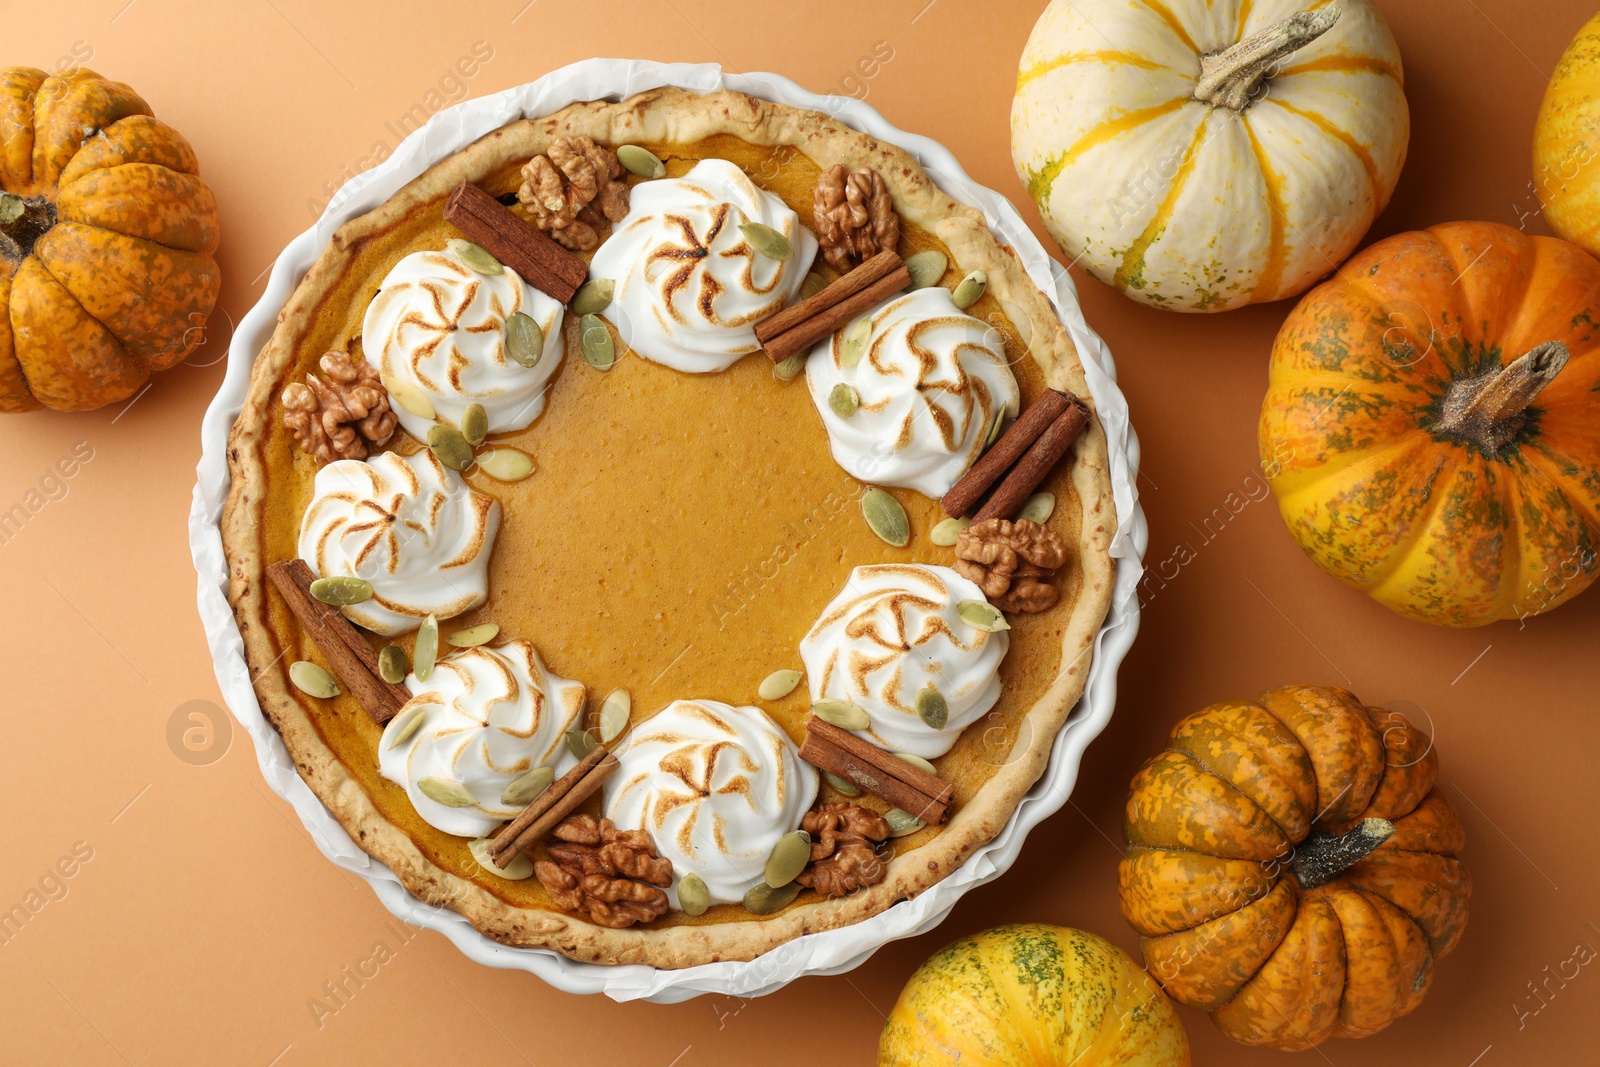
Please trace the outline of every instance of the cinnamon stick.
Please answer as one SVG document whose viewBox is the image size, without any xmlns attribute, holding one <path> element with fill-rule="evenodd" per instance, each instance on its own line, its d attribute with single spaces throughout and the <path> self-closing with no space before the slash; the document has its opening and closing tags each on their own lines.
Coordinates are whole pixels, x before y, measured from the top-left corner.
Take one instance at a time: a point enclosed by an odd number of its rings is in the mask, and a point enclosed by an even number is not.
<svg viewBox="0 0 1600 1067">
<path fill-rule="evenodd" d="M 309 588 L 314 576 L 305 561 L 292 558 L 267 567 L 267 574 L 297 619 L 311 636 L 329 663 L 339 681 L 379 725 L 387 723 L 412 696 L 404 685 L 385 681 L 379 673 L 376 653 L 360 630 L 336 607 L 322 603 L 310 595 Z"/>
<path fill-rule="evenodd" d="M 1089 410 L 1081 401 L 1066 408 L 1051 424 L 1012 469 L 974 518 L 974 522 L 981 522 L 991 518 L 1012 518 L 1027 500 L 1039 487 L 1059 460 L 1081 435 L 1089 422 Z"/>
<path fill-rule="evenodd" d="M 597 745 L 579 764 L 553 783 L 520 814 L 497 833 L 490 844 L 491 856 L 496 866 L 503 867 L 514 857 L 544 838 L 582 803 L 595 793 L 620 764 L 614 755 L 603 745 Z"/>
<path fill-rule="evenodd" d="M 871 308 L 907 288 L 911 281 L 908 269 L 901 263 L 888 274 L 868 284 L 838 302 L 826 307 L 764 343 L 763 347 L 774 363 L 779 363 L 793 355 L 823 340 Z M 811 299 L 822 297 L 829 289 L 825 289 Z"/>
<path fill-rule="evenodd" d="M 942 509 L 953 518 L 963 517 L 993 484 L 998 481 L 1055 421 L 1071 405 L 1082 405 L 1082 401 L 1070 393 L 1050 389 L 1037 398 L 982 457 L 963 475 L 941 500 Z"/>
<path fill-rule="evenodd" d="M 444 217 L 503 264 L 512 268 L 524 281 L 565 304 L 570 303 L 575 293 L 587 278 L 588 268 L 584 261 L 564 248 L 542 231 L 522 219 L 488 193 L 467 181 L 462 181 L 451 194 L 445 206 Z"/>
<path fill-rule="evenodd" d="M 815 315 L 842 302 L 891 274 L 904 262 L 894 250 L 883 250 L 810 297 L 775 314 L 757 324 L 755 328 L 756 337 L 763 345 Z"/>
<path fill-rule="evenodd" d="M 953 797 L 953 785 L 848 732 L 812 716 L 806 721 L 807 733 L 800 750 L 801 758 L 826 771 L 849 781 L 930 824 L 940 824 L 947 820 Z"/>
</svg>

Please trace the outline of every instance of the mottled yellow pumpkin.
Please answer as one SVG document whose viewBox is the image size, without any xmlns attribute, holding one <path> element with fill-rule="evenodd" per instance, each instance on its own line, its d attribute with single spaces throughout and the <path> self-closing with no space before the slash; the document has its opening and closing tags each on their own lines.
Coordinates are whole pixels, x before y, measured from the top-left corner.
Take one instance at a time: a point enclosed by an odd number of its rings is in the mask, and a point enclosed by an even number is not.
<svg viewBox="0 0 1600 1067">
<path fill-rule="evenodd" d="M 1260 425 L 1260 449 L 1285 521 L 1305 552 L 1325 570 L 1407 617 L 1453 626 L 1471 626 L 1543 613 L 1582 591 L 1600 574 L 1596 542 L 1600 505 L 1600 263 L 1569 242 L 1527 235 L 1495 223 L 1457 223 L 1388 238 L 1357 256 L 1293 310 L 1276 340 Z"/>
<path fill-rule="evenodd" d="M 132 395 L 156 372 L 180 363 L 200 341 L 221 284 L 213 254 L 219 241 L 216 206 L 186 139 L 152 115 L 149 105 L 127 86 L 81 68 L 50 75 L 30 67 L 0 70 L 0 306 L 9 312 L 0 321 L 0 412 L 22 412 L 43 406 L 67 411 L 97 408 Z"/>
<path fill-rule="evenodd" d="M 1600 14 L 1588 22 L 1570 44 L 1550 80 L 1535 126 L 1533 160 L 1535 186 L 1543 203 L 1546 219 L 1558 235 L 1578 244 L 1592 254 L 1600 255 Z"/>
<path fill-rule="evenodd" d="M 1065 255 L 1135 301 L 1175 311 L 1212 312 L 1301 294 L 1353 251 L 1394 190 L 1406 156 L 1410 129 L 1399 49 L 1371 0 L 1053 0 L 1035 26 L 1022 58 L 1011 120 L 1015 167 Z"/>
<path fill-rule="evenodd" d="M 892 1010 L 880 1042 L 879 1067 L 953 1067 L 978 1064 L 997 1067 L 1186 1067 L 1190 1062 L 1187 1037 L 1168 998 L 1125 952 L 1097 936 L 1069 928 L 1029 924 L 1004 926 L 957 941 L 934 955 L 915 972 Z"/>
</svg>

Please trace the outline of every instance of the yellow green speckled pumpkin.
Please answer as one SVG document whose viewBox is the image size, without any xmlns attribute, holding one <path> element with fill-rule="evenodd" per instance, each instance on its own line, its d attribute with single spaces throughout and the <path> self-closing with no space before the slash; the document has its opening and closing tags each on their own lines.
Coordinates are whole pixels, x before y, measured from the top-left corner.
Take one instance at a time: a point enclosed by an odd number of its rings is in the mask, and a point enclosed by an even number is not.
<svg viewBox="0 0 1600 1067">
<path fill-rule="evenodd" d="M 980 1064 L 994 1067 L 1186 1067 L 1190 1062 L 1187 1038 L 1170 1002 L 1146 973 L 1120 949 L 1097 936 L 1069 928 L 1032 924 L 1004 926 L 960 940 L 939 951 L 918 969 L 900 995 L 881 1037 L 879 1067 L 949 1067 Z"/>
<path fill-rule="evenodd" d="M 47 407 L 70 411 L 97 408 L 132 395 L 152 374 L 181 362 L 200 340 L 219 291 L 220 275 L 212 255 L 218 244 L 217 208 L 186 139 L 158 119 L 133 89 L 82 68 L 51 74 L 31 68 L 0 69 L 0 310 L 0 412 L 18 412 Z"/>
<path fill-rule="evenodd" d="M 1580 245 L 1592 254 L 1600 255 L 1600 15 L 1596 15 L 1579 31 L 1553 73 L 1538 116 L 1534 136 L 1534 184 L 1542 200 L 1547 221 L 1557 234 Z"/>
<path fill-rule="evenodd" d="M 1276 339 L 1260 426 L 1260 449 L 1284 518 L 1303 550 L 1324 569 L 1405 616 L 1445 625 L 1468 626 L 1533 615 L 1559 605 L 1589 585 L 1600 571 L 1595 537 L 1600 524 L 1600 263 L 1572 244 L 1488 223 L 1457 223 L 1388 238 L 1353 259 L 1295 308 Z"/>
</svg>

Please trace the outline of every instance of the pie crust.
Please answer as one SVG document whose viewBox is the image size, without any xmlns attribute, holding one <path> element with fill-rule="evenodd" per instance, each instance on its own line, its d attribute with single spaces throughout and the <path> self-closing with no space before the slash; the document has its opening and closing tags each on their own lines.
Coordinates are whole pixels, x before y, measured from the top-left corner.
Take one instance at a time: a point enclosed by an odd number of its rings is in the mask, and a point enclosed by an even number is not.
<svg viewBox="0 0 1600 1067">
<path fill-rule="evenodd" d="M 230 573 L 230 594 L 261 706 L 278 731 L 304 780 L 360 847 L 392 870 L 409 892 L 430 905 L 453 908 L 490 938 L 510 946 L 547 948 L 581 961 L 680 968 L 724 960 L 750 960 L 798 936 L 861 922 L 937 883 L 1004 828 L 1023 796 L 1044 771 L 1053 743 L 1085 687 L 1094 640 L 1110 604 L 1114 568 L 1109 551 L 1116 527 L 1106 440 L 1096 420 L 1077 444 L 1069 479 L 1081 503 L 1080 539 L 1075 548 L 1083 579 L 1065 624 L 1058 675 L 1023 718 L 1011 756 L 931 841 L 891 859 L 883 882 L 847 896 L 799 904 L 768 918 L 692 926 L 613 930 L 555 910 L 517 907 L 430 861 L 403 831 L 384 817 L 321 738 L 280 671 L 264 669 L 276 656 L 268 627 L 261 519 L 271 504 L 260 444 L 297 344 L 323 294 L 346 270 L 360 244 L 456 186 L 543 152 L 557 135 L 588 135 L 602 144 L 692 142 L 723 133 L 762 147 L 791 146 L 822 167 L 876 168 L 888 183 L 900 216 L 940 239 L 963 270 L 985 270 L 990 292 L 1027 316 L 1032 328 L 1030 351 L 1047 385 L 1071 391 L 1093 403 L 1076 350 L 1050 305 L 1010 249 L 994 240 L 980 212 L 943 194 L 908 153 L 820 114 L 726 90 L 704 94 L 663 87 L 616 102 L 576 103 L 544 118 L 508 124 L 430 168 L 381 206 L 341 227 L 281 313 L 273 337 L 254 362 L 249 395 L 229 438 L 231 486 L 221 525 Z"/>
</svg>

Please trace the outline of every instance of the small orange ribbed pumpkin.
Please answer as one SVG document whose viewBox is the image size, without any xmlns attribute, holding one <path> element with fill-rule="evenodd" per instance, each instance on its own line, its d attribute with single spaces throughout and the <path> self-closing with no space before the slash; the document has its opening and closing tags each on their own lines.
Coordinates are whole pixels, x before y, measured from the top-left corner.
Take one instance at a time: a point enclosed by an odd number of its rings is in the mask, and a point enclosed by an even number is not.
<svg viewBox="0 0 1600 1067">
<path fill-rule="evenodd" d="M 1396 712 L 1366 707 L 1342 689 L 1294 686 L 1271 690 L 1256 701 L 1216 704 L 1178 723 L 1165 750 L 1147 763 L 1133 780 L 1125 816 L 1126 855 L 1120 868 L 1122 912 L 1141 935 L 1145 965 L 1175 1000 L 1209 1012 L 1219 1028 L 1238 1041 L 1290 1050 L 1309 1048 L 1331 1037 L 1361 1037 L 1375 1033 L 1417 1007 L 1430 987 L 1434 961 L 1454 948 L 1464 929 L 1472 883 L 1459 859 L 1465 833 L 1449 798 L 1434 788 L 1438 763 L 1429 737 Z"/>
<path fill-rule="evenodd" d="M 127 86 L 78 67 L 52 75 L 30 67 L 0 70 L 0 307 L 9 311 L 0 322 L 0 412 L 22 412 L 43 406 L 67 411 L 97 408 L 132 395 L 154 373 L 180 363 L 199 341 L 221 285 L 213 256 L 219 237 L 215 202 L 186 139 L 152 115 L 149 105 Z"/>
</svg>

